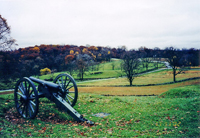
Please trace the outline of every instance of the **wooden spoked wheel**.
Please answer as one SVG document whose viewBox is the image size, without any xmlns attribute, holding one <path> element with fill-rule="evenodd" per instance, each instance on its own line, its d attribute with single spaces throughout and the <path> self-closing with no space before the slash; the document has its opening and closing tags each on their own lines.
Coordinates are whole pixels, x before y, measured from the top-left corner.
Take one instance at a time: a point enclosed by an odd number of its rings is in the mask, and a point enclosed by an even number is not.
<svg viewBox="0 0 200 138">
<path fill-rule="evenodd" d="M 73 77 L 68 74 L 61 74 L 59 75 L 55 78 L 54 83 L 58 84 L 61 88 L 62 90 L 59 92 L 58 93 L 64 100 L 65 98 L 65 101 L 69 103 L 72 107 L 76 104 L 78 96 L 78 91 L 77 86 L 74 79 L 73 78 Z"/>
<path fill-rule="evenodd" d="M 17 110 L 19 114 L 23 117 L 28 119 L 32 119 L 35 118 L 38 112 L 39 103 L 38 94 L 37 90 L 36 90 L 35 86 L 32 81 L 28 78 L 24 77 L 25 78 L 20 79 L 17 83 L 15 87 L 14 95 L 14 99 L 16 107 Z"/>
</svg>

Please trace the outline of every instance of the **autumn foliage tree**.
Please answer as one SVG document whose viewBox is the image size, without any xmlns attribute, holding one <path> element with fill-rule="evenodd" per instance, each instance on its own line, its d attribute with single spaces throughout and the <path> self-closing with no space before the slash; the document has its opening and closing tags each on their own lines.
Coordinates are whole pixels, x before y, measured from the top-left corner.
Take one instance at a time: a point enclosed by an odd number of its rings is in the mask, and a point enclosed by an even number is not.
<svg viewBox="0 0 200 138">
<path fill-rule="evenodd" d="M 75 65 L 74 61 L 73 63 L 74 55 L 69 55 L 65 56 L 65 58 L 66 70 L 69 71 L 69 72 L 72 77 L 75 70 L 75 66 L 74 63 Z"/>
<path fill-rule="evenodd" d="M 74 58 L 74 56 L 72 55 L 69 55 L 65 56 L 65 63 L 67 64 L 71 62 Z"/>
<path fill-rule="evenodd" d="M 4 51 L 11 50 L 13 45 L 15 44 L 15 40 L 10 36 L 10 31 L 11 33 L 10 28 L 10 26 L 8 26 L 7 21 L 7 20 L 0 15 L 0 51 Z"/>
</svg>

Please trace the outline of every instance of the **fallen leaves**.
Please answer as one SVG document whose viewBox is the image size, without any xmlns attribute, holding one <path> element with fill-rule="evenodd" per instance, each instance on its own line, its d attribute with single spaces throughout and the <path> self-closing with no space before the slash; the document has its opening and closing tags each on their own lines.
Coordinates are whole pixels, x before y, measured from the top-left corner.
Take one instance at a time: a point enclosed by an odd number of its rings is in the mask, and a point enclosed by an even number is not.
<svg viewBox="0 0 200 138">
<path fill-rule="evenodd" d="M 42 130 L 38 130 L 39 133 L 45 133 L 46 131 L 46 127 L 43 127 Z"/>
<path fill-rule="evenodd" d="M 31 133 L 27 133 L 28 136 L 32 136 L 32 134 Z"/>
</svg>

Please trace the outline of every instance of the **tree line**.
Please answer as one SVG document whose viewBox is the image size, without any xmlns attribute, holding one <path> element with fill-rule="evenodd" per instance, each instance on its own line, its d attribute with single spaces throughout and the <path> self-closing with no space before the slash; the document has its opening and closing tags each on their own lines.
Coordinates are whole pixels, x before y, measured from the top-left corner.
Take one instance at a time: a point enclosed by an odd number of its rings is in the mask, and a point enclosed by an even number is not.
<svg viewBox="0 0 200 138">
<path fill-rule="evenodd" d="M 41 45 L 39 46 L 30 47 L 24 48 L 19 48 L 18 50 L 4 51 L 0 51 L 0 79 L 5 81 L 7 83 L 12 80 L 26 76 L 36 75 L 40 75 L 40 70 L 44 68 L 48 68 L 52 71 L 59 72 L 64 71 L 68 71 L 71 75 L 76 69 L 79 73 L 80 79 L 83 79 L 83 73 L 90 68 L 93 70 L 97 70 L 98 64 L 105 61 L 109 62 L 111 58 L 118 58 L 125 59 L 125 57 L 131 53 L 131 58 L 136 57 L 140 60 L 144 68 L 148 69 L 149 64 L 152 60 L 157 61 L 161 61 L 161 58 L 165 58 L 168 59 L 168 62 L 172 63 L 172 61 L 176 61 L 176 63 L 173 63 L 172 68 L 176 68 L 178 66 L 199 66 L 199 50 L 191 48 L 192 49 L 176 49 L 173 47 L 169 47 L 163 50 L 158 48 L 150 49 L 145 47 L 141 47 L 137 50 L 128 50 L 124 47 L 115 48 L 90 46 L 90 47 L 83 46 L 65 45 Z M 93 68 L 95 65 L 96 69 Z M 156 65 L 158 62 L 155 62 Z"/>
</svg>

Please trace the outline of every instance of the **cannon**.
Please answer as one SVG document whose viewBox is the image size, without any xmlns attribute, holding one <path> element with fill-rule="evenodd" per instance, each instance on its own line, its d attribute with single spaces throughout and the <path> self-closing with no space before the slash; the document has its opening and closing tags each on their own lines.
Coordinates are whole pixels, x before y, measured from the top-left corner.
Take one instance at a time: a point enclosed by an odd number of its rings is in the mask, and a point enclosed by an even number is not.
<svg viewBox="0 0 200 138">
<path fill-rule="evenodd" d="M 53 82 L 42 80 L 32 77 L 25 77 L 16 82 L 14 93 L 14 99 L 17 111 L 23 117 L 28 119 L 32 119 L 35 118 L 38 112 L 39 106 L 39 98 L 43 98 L 45 97 L 55 103 L 59 110 L 67 112 L 69 115 L 73 117 L 76 121 L 81 122 L 86 122 L 91 125 L 95 124 L 94 123 L 84 118 L 83 115 L 80 114 L 72 107 L 76 104 L 78 96 L 78 91 L 76 83 L 74 79 L 68 74 L 60 74 L 55 78 Z M 37 87 L 35 86 L 38 85 Z"/>
</svg>

